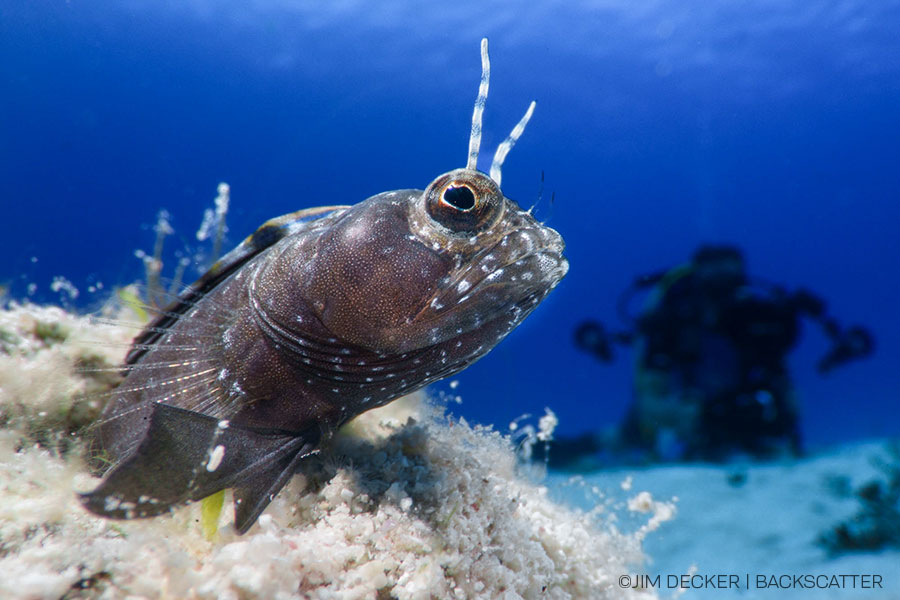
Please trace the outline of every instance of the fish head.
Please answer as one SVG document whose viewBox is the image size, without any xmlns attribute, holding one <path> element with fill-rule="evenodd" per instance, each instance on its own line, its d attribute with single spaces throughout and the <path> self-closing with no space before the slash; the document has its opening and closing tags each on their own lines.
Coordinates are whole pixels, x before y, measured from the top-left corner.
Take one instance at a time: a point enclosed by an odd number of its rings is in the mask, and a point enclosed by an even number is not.
<svg viewBox="0 0 900 600">
<path fill-rule="evenodd" d="M 561 280 L 568 268 L 561 236 L 504 196 L 498 185 L 488 176 L 473 169 L 457 169 L 440 175 L 424 190 L 401 190 L 378 194 L 346 211 L 319 239 L 313 259 L 300 267 L 305 274 L 305 289 L 299 296 L 319 299 L 312 307 L 316 318 L 333 337 L 380 355 L 401 354 L 440 344 L 465 365 L 486 352 L 517 326 Z"/>
<path fill-rule="evenodd" d="M 461 369 L 487 352 L 521 322 L 559 282 L 568 270 L 561 235 L 540 223 L 500 191 L 502 164 L 533 114 L 536 102 L 531 102 L 524 115 L 496 151 L 488 175 L 477 170 L 482 130 L 482 117 L 488 93 L 490 69 L 487 39 L 481 41 L 482 75 L 475 104 L 466 166 L 440 175 L 423 190 L 400 190 L 378 194 L 346 210 L 326 228 L 317 230 L 314 252 L 307 251 L 306 244 L 297 244 L 292 265 L 272 260 L 278 275 L 266 278 L 276 286 L 287 279 L 292 294 L 269 293 L 271 307 L 279 307 L 283 314 L 260 319 L 267 322 L 294 323 L 296 314 L 305 326 L 286 336 L 295 339 L 317 337 L 316 342 L 350 345 L 388 360 L 429 348 L 437 350 L 443 374 Z M 312 316 L 316 327 L 310 328 L 305 317 Z M 343 354 L 356 352 L 344 347 Z"/>
</svg>

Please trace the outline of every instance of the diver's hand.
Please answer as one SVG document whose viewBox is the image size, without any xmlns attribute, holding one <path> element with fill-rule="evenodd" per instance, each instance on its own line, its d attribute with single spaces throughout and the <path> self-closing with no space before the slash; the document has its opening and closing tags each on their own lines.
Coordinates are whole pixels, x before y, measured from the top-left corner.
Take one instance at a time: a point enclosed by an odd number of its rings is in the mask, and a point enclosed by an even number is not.
<svg viewBox="0 0 900 600">
<path fill-rule="evenodd" d="M 603 362 L 611 362 L 613 359 L 613 354 L 609 336 L 602 324 L 595 321 L 583 321 L 576 329 L 574 333 L 574 338 L 576 346 L 583 351 L 590 353 Z"/>
<path fill-rule="evenodd" d="M 874 338 L 868 330 L 861 326 L 854 326 L 837 336 L 835 346 L 817 363 L 817 370 L 821 373 L 825 373 L 840 365 L 849 361 L 870 355 L 874 349 Z"/>
</svg>

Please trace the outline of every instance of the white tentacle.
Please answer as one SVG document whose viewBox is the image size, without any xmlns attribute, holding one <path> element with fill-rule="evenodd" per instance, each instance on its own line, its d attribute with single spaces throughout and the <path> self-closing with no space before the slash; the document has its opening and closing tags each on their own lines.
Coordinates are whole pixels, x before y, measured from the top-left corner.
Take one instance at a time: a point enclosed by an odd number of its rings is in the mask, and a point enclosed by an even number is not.
<svg viewBox="0 0 900 600">
<path fill-rule="evenodd" d="M 532 101 L 525 114 L 513 129 L 509 136 L 499 145 L 495 153 L 490 170 L 490 176 L 499 187 L 501 183 L 501 169 L 504 161 L 509 152 L 521 136 L 534 111 L 537 102 Z"/>
<path fill-rule="evenodd" d="M 482 72 L 478 95 L 474 107 L 469 144 L 468 162 L 466 168 L 471 169 L 476 169 L 482 134 L 482 119 L 488 93 L 490 74 L 490 62 L 488 52 L 488 42 L 487 38 L 483 38 L 481 42 L 481 50 Z"/>
</svg>

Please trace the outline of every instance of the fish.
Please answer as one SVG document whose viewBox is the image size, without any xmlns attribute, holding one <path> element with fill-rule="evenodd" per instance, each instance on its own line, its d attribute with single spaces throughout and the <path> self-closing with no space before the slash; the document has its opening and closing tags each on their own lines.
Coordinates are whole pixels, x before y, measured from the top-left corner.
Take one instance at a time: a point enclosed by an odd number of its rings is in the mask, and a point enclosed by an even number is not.
<svg viewBox="0 0 900 600">
<path fill-rule="evenodd" d="M 267 221 L 185 290 L 135 337 L 124 362 L 125 380 L 113 391 L 96 428 L 96 442 L 113 464 L 95 490 L 80 495 L 85 509 L 99 516 L 122 519 L 152 517 L 232 487 L 235 530 L 241 535 L 249 529 L 305 459 L 317 453 L 339 427 L 356 416 L 460 371 L 486 354 L 528 316 L 568 272 L 562 236 L 503 195 L 500 188 L 502 164 L 533 113 L 535 102 L 497 150 L 488 175 L 477 169 L 483 114 L 489 86 L 490 65 L 486 38 L 481 44 L 482 76 L 473 115 L 467 165 L 437 176 L 425 189 L 403 189 L 379 193 L 357 204 L 308 208 Z"/>
</svg>

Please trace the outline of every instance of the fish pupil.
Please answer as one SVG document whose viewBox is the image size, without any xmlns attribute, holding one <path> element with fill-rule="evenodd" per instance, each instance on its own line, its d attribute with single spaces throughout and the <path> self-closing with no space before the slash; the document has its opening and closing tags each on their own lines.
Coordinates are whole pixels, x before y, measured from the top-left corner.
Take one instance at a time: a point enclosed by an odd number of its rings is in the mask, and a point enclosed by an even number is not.
<svg viewBox="0 0 900 600">
<path fill-rule="evenodd" d="M 476 201 L 473 191 L 467 186 L 451 186 L 446 189 L 443 194 L 443 200 L 452 206 L 462 211 L 468 211 L 475 207 Z"/>
</svg>

